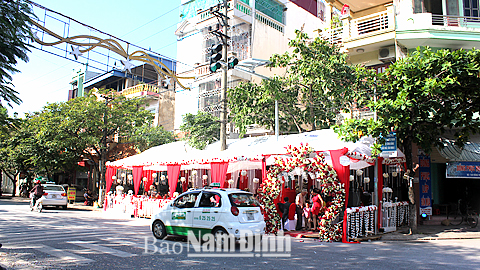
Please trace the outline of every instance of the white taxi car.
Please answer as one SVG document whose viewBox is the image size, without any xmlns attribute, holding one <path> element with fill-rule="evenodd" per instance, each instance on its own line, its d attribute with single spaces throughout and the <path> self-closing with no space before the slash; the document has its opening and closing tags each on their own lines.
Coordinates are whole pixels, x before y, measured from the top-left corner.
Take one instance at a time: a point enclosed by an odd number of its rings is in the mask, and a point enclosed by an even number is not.
<svg viewBox="0 0 480 270">
<path fill-rule="evenodd" d="M 41 202 L 43 207 L 48 206 L 53 206 L 60 207 L 60 205 L 63 209 L 67 209 L 68 202 L 67 199 L 67 195 L 63 187 L 64 186 L 53 184 L 43 184 L 44 194 L 41 199 Z"/>
<path fill-rule="evenodd" d="M 188 191 L 178 196 L 175 200 L 161 208 L 159 212 L 153 216 L 152 229 L 153 234 L 157 239 L 162 239 L 169 235 L 187 235 L 189 231 L 193 231 L 195 235 L 209 233 L 211 233 L 216 236 L 220 234 L 228 234 L 233 236 L 237 239 L 241 238 L 240 230 L 248 230 L 254 234 L 264 234 L 265 230 L 265 225 L 264 218 L 261 212 L 259 203 L 254 197 L 252 193 L 239 190 L 240 189 L 219 189 L 205 188 Z"/>
</svg>

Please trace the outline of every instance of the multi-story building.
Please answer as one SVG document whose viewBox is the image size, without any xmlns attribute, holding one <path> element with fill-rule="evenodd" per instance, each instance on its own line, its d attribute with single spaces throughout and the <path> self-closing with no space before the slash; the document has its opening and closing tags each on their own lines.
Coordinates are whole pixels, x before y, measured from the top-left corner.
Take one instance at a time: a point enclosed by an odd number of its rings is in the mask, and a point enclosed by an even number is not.
<svg viewBox="0 0 480 270">
<path fill-rule="evenodd" d="M 103 73 L 92 72 L 88 70 L 84 72 L 80 71 L 73 77 L 69 94 L 68 99 L 86 95 L 94 88 L 101 89 L 112 89 L 128 98 L 141 97 L 146 98 L 147 102 L 146 109 L 155 114 L 154 125 L 158 126 L 162 126 L 167 130 L 173 130 L 175 105 L 174 86 L 173 80 L 162 80 L 153 67 L 147 64 L 142 64 L 127 71 L 114 68 L 107 72 Z M 175 72 L 176 62 L 169 59 L 158 59 L 171 70 Z"/>
<path fill-rule="evenodd" d="M 434 49 L 446 48 L 454 50 L 462 48 L 469 49 L 480 47 L 480 23 L 479 0 L 371 0 L 367 1 L 347 0 L 327 0 L 327 10 L 334 8 L 344 11 L 337 23 L 327 24 L 334 26 L 321 33 L 325 38 L 342 47 L 349 55 L 352 64 L 362 64 L 382 72 L 393 62 L 404 57 L 418 47 L 428 46 Z M 446 207 L 439 207 L 443 211 L 458 199 L 471 199 L 472 190 L 478 190 L 480 186 L 477 176 L 468 176 L 459 172 L 458 176 L 452 176 L 449 168 L 456 166 L 452 171 L 463 166 L 472 166 L 479 165 L 480 158 L 471 150 L 480 148 L 478 135 L 474 135 L 464 150 L 449 145 L 441 151 L 434 149 L 430 156 L 431 164 L 431 187 L 422 189 L 431 189 L 433 204 Z M 367 111 L 358 111 L 355 117 L 371 117 L 371 113 Z M 421 163 L 416 157 L 422 153 L 421 149 L 414 148 L 414 163 Z M 471 202 L 476 210 L 480 205 L 478 198 Z M 426 200 L 417 196 L 416 201 L 421 204 Z M 457 166 L 455 162 L 467 162 L 467 165 L 461 164 Z M 417 186 L 417 194 L 421 193 Z M 458 177 L 453 179 L 447 177 Z M 329 17 L 327 21 L 333 18 Z"/>
<path fill-rule="evenodd" d="M 313 37 L 315 30 L 325 28 L 326 20 L 330 15 L 323 0 L 300 0 L 294 1 L 280 0 L 229 0 L 228 4 L 229 30 L 227 34 L 230 38 L 228 45 L 228 54 L 235 55 L 239 61 L 250 59 L 268 60 L 272 54 L 288 51 L 288 40 L 295 38 L 295 29 L 301 29 Z M 216 36 L 211 33 L 212 30 L 223 31 L 217 19 L 208 9 L 217 4 L 218 0 L 198 0 L 190 1 L 182 0 L 181 15 L 183 19 L 179 24 L 176 33 L 178 37 L 177 50 L 178 54 L 177 59 L 186 65 L 178 65 L 178 74 L 193 75 L 197 78 L 191 85 L 191 91 L 176 91 L 175 128 L 179 127 L 182 121 L 182 116 L 189 112 L 194 114 L 198 111 L 210 112 L 218 116 L 220 112 L 220 80 L 221 72 L 213 73 L 209 71 L 209 58 L 208 50 L 212 44 L 220 43 Z M 234 87 L 242 81 L 260 81 L 260 78 L 239 70 L 234 69 L 228 71 L 228 88 Z M 258 68 L 256 72 L 265 76 L 271 76 L 274 72 L 264 68 Z M 232 126 L 227 126 L 227 133 L 229 133 Z M 261 135 L 269 132 L 262 130 Z"/>
</svg>

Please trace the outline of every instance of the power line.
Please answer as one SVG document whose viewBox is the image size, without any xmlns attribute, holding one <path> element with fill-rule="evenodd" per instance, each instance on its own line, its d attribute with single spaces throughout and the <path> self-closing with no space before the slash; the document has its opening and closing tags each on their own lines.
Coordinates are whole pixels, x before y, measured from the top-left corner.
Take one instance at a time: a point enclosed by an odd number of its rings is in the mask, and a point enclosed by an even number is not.
<svg viewBox="0 0 480 270">
<path fill-rule="evenodd" d="M 182 5 L 180 5 L 178 6 L 163 14 L 162 14 L 154 19 L 138 27 L 123 35 L 121 36 L 124 37 L 133 32 L 151 23 L 175 10 L 179 8 Z M 141 42 L 140 40 L 139 42 Z"/>
<path fill-rule="evenodd" d="M 149 36 L 139 41 L 136 41 L 139 43 L 148 39 L 168 29 L 178 24 L 178 22 L 175 23 L 157 32 L 156 33 Z"/>
</svg>

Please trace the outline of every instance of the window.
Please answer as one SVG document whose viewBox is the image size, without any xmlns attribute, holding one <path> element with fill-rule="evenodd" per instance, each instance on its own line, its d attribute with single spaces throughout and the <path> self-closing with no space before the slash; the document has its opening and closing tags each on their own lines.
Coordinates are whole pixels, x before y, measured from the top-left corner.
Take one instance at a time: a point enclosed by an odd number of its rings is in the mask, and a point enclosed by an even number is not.
<svg viewBox="0 0 480 270">
<path fill-rule="evenodd" d="M 464 6 L 464 16 L 467 17 L 473 17 L 477 18 L 480 17 L 479 14 L 479 0 L 463 0 Z"/>
<path fill-rule="evenodd" d="M 203 192 L 198 207 L 221 207 L 221 197 L 219 194 L 211 192 Z"/>
<path fill-rule="evenodd" d="M 324 2 L 319 1 L 318 4 L 318 15 L 317 15 L 319 19 L 322 19 L 320 20 L 325 21 L 325 15 L 326 7 Z"/>
<path fill-rule="evenodd" d="M 234 194 L 229 194 L 229 196 L 232 206 L 243 207 L 256 207 L 260 206 L 259 202 L 254 198 L 253 194 L 245 193 L 232 193 Z"/>
<path fill-rule="evenodd" d="M 47 191 L 47 190 L 50 191 L 63 191 L 63 192 L 65 191 L 63 187 L 61 186 L 50 186 L 46 185 L 48 186 L 44 186 L 44 190 Z"/>
<path fill-rule="evenodd" d="M 442 15 L 443 14 L 442 5 L 442 0 L 414 0 L 414 13 L 430 13 L 438 15 Z"/>
<path fill-rule="evenodd" d="M 199 192 L 195 192 L 193 193 L 188 193 L 176 199 L 174 203 L 174 206 L 180 208 L 193 208 L 195 205 L 195 203 L 199 194 Z"/>
</svg>

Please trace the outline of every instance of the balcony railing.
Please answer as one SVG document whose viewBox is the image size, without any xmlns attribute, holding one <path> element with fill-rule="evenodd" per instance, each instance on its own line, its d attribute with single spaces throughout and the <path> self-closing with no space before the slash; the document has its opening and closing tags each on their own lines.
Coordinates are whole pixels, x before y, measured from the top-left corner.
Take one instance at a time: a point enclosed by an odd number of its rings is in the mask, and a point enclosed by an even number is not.
<svg viewBox="0 0 480 270">
<path fill-rule="evenodd" d="M 395 30 L 393 15 L 393 8 L 387 7 L 386 11 L 375 13 L 355 19 L 343 19 L 343 26 L 335 29 L 329 29 L 323 32 L 324 37 L 332 44 L 341 44 L 353 40 L 361 38 L 365 38 L 371 35 L 386 33 Z"/>
<path fill-rule="evenodd" d="M 359 36 L 388 29 L 390 25 L 389 24 L 388 12 L 384 12 L 376 13 L 353 20 L 352 21 L 352 36 L 358 35 Z M 393 27 L 393 22 L 392 25 Z"/>
<path fill-rule="evenodd" d="M 440 15 L 432 14 L 432 25 L 437 26 L 463 27 L 480 28 L 480 18 L 478 17 L 466 17 L 460 16 L 444 15 Z"/>
<path fill-rule="evenodd" d="M 343 31 L 343 27 L 339 27 L 337 28 L 331 29 L 327 29 L 324 33 L 325 38 L 332 44 L 340 45 L 343 42 L 342 37 Z"/>
<path fill-rule="evenodd" d="M 156 93 L 158 94 L 163 89 L 159 87 L 154 85 L 148 84 L 139 84 L 125 89 L 122 92 L 121 90 L 121 94 L 125 96 L 137 94 L 139 93 L 142 94 L 142 92 L 146 92 L 142 95 L 147 95 L 148 92 L 152 93 Z"/>
</svg>

